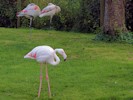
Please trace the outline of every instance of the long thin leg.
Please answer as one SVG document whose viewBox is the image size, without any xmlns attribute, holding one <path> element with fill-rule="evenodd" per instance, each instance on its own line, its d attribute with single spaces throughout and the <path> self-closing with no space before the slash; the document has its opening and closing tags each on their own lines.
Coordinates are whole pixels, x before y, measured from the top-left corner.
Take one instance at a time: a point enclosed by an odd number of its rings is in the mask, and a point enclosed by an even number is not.
<svg viewBox="0 0 133 100">
<path fill-rule="evenodd" d="M 33 19 L 34 18 L 30 17 L 30 27 L 29 25 L 30 29 L 32 27 L 32 23 Z"/>
<path fill-rule="evenodd" d="M 51 28 L 52 20 L 53 16 L 50 16 L 50 30 L 52 27 Z"/>
<path fill-rule="evenodd" d="M 50 86 L 48 73 L 47 64 L 46 65 L 46 78 L 48 85 L 48 93 L 50 99 L 51 97 L 51 93 Z"/>
<path fill-rule="evenodd" d="M 42 85 L 42 76 L 43 78 L 42 73 L 42 64 L 40 64 L 40 83 L 38 93 L 38 99 L 40 96 Z"/>
<path fill-rule="evenodd" d="M 31 39 L 32 31 L 32 27 L 33 17 L 31 15 L 30 20 L 30 26 L 29 24 L 30 32 L 30 37 Z"/>
</svg>

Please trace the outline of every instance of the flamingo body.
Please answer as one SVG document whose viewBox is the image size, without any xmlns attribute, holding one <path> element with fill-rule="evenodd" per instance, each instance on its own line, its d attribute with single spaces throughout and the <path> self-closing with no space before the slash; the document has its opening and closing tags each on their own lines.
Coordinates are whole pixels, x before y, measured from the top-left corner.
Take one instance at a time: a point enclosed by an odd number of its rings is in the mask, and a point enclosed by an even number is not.
<svg viewBox="0 0 133 100">
<path fill-rule="evenodd" d="M 48 63 L 53 65 L 57 65 L 60 61 L 59 57 L 56 55 L 56 51 L 57 52 L 62 55 L 65 60 L 67 57 L 67 56 L 64 51 L 63 49 L 55 49 L 55 50 L 49 46 L 38 46 L 36 47 L 29 52 L 29 53 L 24 56 L 24 58 L 28 58 L 37 60 L 39 63 Z"/>
<path fill-rule="evenodd" d="M 39 17 L 52 16 L 53 16 L 57 13 L 61 11 L 60 7 L 55 5 L 51 3 L 49 3 L 47 7 L 43 8 L 43 10 L 42 10 L 40 15 L 39 16 Z"/>
<path fill-rule="evenodd" d="M 61 10 L 62 9 L 58 6 L 51 3 L 49 3 L 47 7 L 46 5 L 46 7 L 42 9 L 41 14 L 38 16 L 41 17 L 50 16 L 50 25 L 52 23 L 52 19 L 55 14 L 60 12 Z"/>
<path fill-rule="evenodd" d="M 49 46 L 38 46 L 36 47 L 29 52 L 29 53 L 24 56 L 24 58 L 28 58 L 37 60 L 40 64 L 40 83 L 38 93 L 38 99 L 40 96 L 42 85 L 42 63 L 46 63 L 47 66 L 47 62 L 48 63 L 54 65 L 55 65 L 59 64 L 60 60 L 58 56 L 56 55 L 56 51 L 57 52 L 63 56 L 64 60 L 66 60 L 67 56 L 63 49 L 55 49 L 55 50 Z M 48 83 L 48 92 L 50 99 L 51 97 L 51 93 L 49 80 L 47 67 L 46 65 L 46 79 Z"/>
<path fill-rule="evenodd" d="M 17 13 L 17 17 L 21 17 L 24 16 L 29 19 L 30 19 L 30 28 L 32 26 L 32 22 L 33 18 L 35 18 L 40 15 L 41 10 L 40 10 L 39 6 L 38 6 L 33 3 L 29 3 L 31 4 L 28 4 L 26 8 L 25 8 L 21 11 Z"/>
<path fill-rule="evenodd" d="M 31 4 L 28 4 L 26 8 L 25 8 L 21 11 L 17 13 L 17 17 L 25 16 L 27 18 L 34 17 L 34 18 L 38 16 L 39 16 L 39 15 L 41 11 L 39 7 L 40 6 L 38 6 L 33 3 L 29 3 Z"/>
</svg>

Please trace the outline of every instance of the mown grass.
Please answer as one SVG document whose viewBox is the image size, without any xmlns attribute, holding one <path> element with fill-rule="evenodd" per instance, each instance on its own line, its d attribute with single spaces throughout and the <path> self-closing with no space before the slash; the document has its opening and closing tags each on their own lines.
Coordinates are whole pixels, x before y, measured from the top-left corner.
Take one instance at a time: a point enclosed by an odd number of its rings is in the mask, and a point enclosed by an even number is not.
<svg viewBox="0 0 133 100">
<path fill-rule="evenodd" d="M 59 54 L 59 56 L 61 59 L 61 63 L 55 67 L 48 65 L 49 74 L 51 86 L 52 96 L 53 100 L 133 100 L 133 47 L 131 44 L 117 43 L 108 43 L 93 41 L 92 39 L 96 36 L 91 34 L 83 34 L 68 32 L 62 32 L 50 30 L 32 30 L 31 36 L 28 29 L 16 29 L 0 28 L 0 100 L 48 100 L 47 86 L 47 82 L 45 80 L 45 66 L 43 69 L 43 86 L 40 99 L 37 98 L 37 95 L 39 83 L 39 73 L 40 69 L 39 65 L 36 61 L 28 59 L 24 59 L 23 56 L 33 48 L 39 45 L 49 45 L 55 48 L 62 48 L 67 52 L 68 58 L 65 63 Z"/>
</svg>

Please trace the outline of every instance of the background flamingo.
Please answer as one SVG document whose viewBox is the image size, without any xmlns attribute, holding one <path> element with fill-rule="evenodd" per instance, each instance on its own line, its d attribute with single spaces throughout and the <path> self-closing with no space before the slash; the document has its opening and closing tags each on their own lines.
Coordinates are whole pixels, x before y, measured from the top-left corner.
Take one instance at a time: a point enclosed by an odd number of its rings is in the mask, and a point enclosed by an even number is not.
<svg viewBox="0 0 133 100">
<path fill-rule="evenodd" d="M 46 5 L 46 7 L 42 9 L 41 14 L 38 16 L 41 17 L 50 16 L 50 25 L 52 23 L 52 19 L 55 14 L 60 12 L 61 10 L 62 9 L 58 6 L 51 3 L 49 3 L 47 7 Z"/>
<path fill-rule="evenodd" d="M 41 11 L 39 7 L 40 6 L 38 6 L 33 3 L 29 3 L 31 4 L 28 4 L 26 8 L 25 8 L 21 11 L 17 13 L 17 17 L 21 17 L 24 16 L 29 19 L 30 19 L 30 25 L 29 25 L 31 28 L 33 19 L 37 17 L 37 15 L 38 17 Z"/>
<path fill-rule="evenodd" d="M 40 63 L 40 83 L 38 93 L 38 97 L 39 99 L 42 85 L 42 64 L 45 63 L 46 65 L 46 78 L 48 85 L 48 94 L 51 99 L 51 93 L 49 79 L 48 74 L 47 63 L 52 64 L 50 65 L 55 65 L 59 64 L 60 60 L 58 56 L 56 55 L 56 51 L 57 52 L 63 56 L 64 60 L 65 61 L 67 57 L 67 56 L 63 49 L 55 49 L 55 50 L 49 46 L 38 46 L 36 47 L 23 57 L 26 58 L 34 59 Z"/>
</svg>

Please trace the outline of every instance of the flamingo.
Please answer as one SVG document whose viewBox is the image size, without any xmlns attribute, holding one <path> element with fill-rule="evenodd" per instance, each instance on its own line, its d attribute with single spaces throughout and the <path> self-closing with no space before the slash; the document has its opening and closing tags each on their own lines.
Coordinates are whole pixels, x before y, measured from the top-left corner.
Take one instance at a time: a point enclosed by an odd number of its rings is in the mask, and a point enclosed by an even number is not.
<svg viewBox="0 0 133 100">
<path fill-rule="evenodd" d="M 33 3 L 29 3 L 31 4 L 28 4 L 26 8 L 25 8 L 21 11 L 17 13 L 17 17 L 21 17 L 24 16 L 29 19 L 30 19 L 30 23 L 29 27 L 33 26 L 32 25 L 32 23 L 33 19 L 40 15 L 41 10 L 40 10 L 39 6 L 38 6 Z"/>
<path fill-rule="evenodd" d="M 52 19 L 55 14 L 60 12 L 61 10 L 62 9 L 58 6 L 53 4 L 54 3 L 49 3 L 47 7 L 46 5 L 46 7 L 42 9 L 40 16 L 39 14 L 40 19 L 41 17 L 50 16 L 50 25 L 52 23 Z"/>
<path fill-rule="evenodd" d="M 59 58 L 56 54 L 56 52 L 57 52 L 63 56 L 65 62 L 67 57 L 67 56 L 64 50 L 60 48 L 61 49 L 53 49 L 53 48 L 49 46 L 44 46 L 46 45 L 42 46 L 38 46 L 33 49 L 23 57 L 26 58 L 34 59 L 38 62 L 40 63 L 40 83 L 38 93 L 38 99 L 40 96 L 42 84 L 42 64 L 45 63 L 46 65 L 46 80 L 48 84 L 48 93 L 50 99 L 51 97 L 51 93 L 49 79 L 47 65 L 47 63 L 52 65 L 56 65 L 60 63 L 60 59 Z"/>
</svg>

